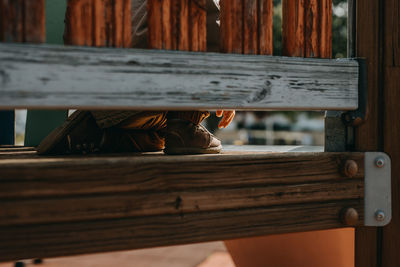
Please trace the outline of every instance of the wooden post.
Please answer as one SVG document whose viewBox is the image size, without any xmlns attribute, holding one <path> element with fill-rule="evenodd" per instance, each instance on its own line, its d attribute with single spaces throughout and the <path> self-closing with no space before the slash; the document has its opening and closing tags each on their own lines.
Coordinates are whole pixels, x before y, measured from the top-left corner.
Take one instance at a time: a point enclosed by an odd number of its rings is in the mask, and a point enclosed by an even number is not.
<svg viewBox="0 0 400 267">
<path fill-rule="evenodd" d="M 69 0 L 68 3 L 66 17 L 66 27 L 64 37 L 65 44 L 75 45 L 88 46 L 127 47 L 132 47 L 131 11 L 131 0 L 125 0 L 116 1 L 112 0 Z"/>
<path fill-rule="evenodd" d="M 379 118 L 383 126 L 383 145 L 384 151 L 390 155 L 392 162 L 392 220 L 390 224 L 383 228 L 382 247 L 381 257 L 382 261 L 382 267 L 391 267 L 400 266 L 400 257 L 399 253 L 400 243 L 400 178 L 398 174 L 400 173 L 400 144 L 399 140 L 400 134 L 400 110 L 399 106 L 400 100 L 400 19 L 400 4 L 398 0 L 384 1 L 385 5 L 383 9 L 384 28 L 380 30 L 384 33 L 382 45 L 383 51 L 383 82 L 382 86 L 383 106 L 383 118 Z"/>
<path fill-rule="evenodd" d="M 227 0 L 221 0 L 221 51 L 228 53 L 261 54 L 266 54 L 271 55 L 273 51 L 273 26 L 272 22 L 273 14 L 273 0 L 235 0 L 231 1 Z"/>
<path fill-rule="evenodd" d="M 207 51 L 206 21 L 206 0 L 148 0 L 148 48 L 159 49 L 193 51 Z"/>
<path fill-rule="evenodd" d="M 356 18 L 357 22 L 356 37 L 356 56 L 366 58 L 367 62 L 368 76 L 368 116 L 365 122 L 356 128 L 355 135 L 355 150 L 360 151 L 383 151 L 382 128 L 383 121 L 382 114 L 382 106 L 381 89 L 382 83 L 381 70 L 382 54 L 381 56 L 382 38 L 381 39 L 382 31 L 381 25 L 382 15 L 382 2 L 373 0 L 357 1 L 357 14 Z M 382 231 L 373 227 L 360 227 L 356 229 L 356 250 L 355 259 L 357 267 L 373 267 L 380 266 L 378 254 L 378 232 Z"/>
</svg>

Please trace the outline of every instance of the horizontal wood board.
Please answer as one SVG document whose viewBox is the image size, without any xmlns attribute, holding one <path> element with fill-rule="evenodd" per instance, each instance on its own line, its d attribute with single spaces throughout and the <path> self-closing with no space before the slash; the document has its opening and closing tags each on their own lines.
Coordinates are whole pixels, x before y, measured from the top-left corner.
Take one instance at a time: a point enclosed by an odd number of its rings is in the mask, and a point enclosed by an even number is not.
<svg viewBox="0 0 400 267">
<path fill-rule="evenodd" d="M 339 60 L 294 58 L 228 54 L 103 48 L 72 47 L 36 45 L 0 44 L 0 109 L 15 108 L 32 108 L 49 109 L 68 108 L 91 109 L 185 110 L 202 109 L 273 110 L 349 110 L 356 109 L 358 104 L 358 62 L 350 59 Z"/>
<path fill-rule="evenodd" d="M 96 156 L 39 157 L 33 152 L 24 150 L 0 149 L 0 260 L 4 261 L 24 258 L 47 257 L 198 242 L 271 234 L 342 227 L 339 217 L 342 208 L 353 207 L 359 212 L 361 223 L 363 215 L 364 178 L 363 153 L 275 153 L 261 152 L 247 153 L 230 151 L 220 155 L 168 156 L 156 153 Z M 359 171 L 353 178 L 344 177 L 342 173 L 343 163 L 351 158 L 358 163 Z"/>
</svg>

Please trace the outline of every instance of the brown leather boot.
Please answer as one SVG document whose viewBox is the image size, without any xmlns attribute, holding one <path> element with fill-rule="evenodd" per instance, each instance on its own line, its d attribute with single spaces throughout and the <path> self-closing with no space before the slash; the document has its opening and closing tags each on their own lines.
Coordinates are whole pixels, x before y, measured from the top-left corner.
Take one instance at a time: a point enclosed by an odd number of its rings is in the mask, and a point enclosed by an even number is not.
<svg viewBox="0 0 400 267">
<path fill-rule="evenodd" d="M 112 127 L 103 129 L 99 128 L 92 114 L 88 111 L 76 111 L 65 121 L 63 125 L 57 128 L 46 137 L 37 148 L 37 152 L 41 155 L 70 154 L 106 153 L 137 152 L 142 152 L 161 151 L 164 147 L 164 137 L 157 132 L 152 131 L 130 130 L 126 130 L 115 127 Z"/>
<path fill-rule="evenodd" d="M 167 126 L 166 136 L 166 140 L 164 152 L 167 154 L 215 154 L 220 152 L 222 148 L 221 141 L 219 140 L 213 135 L 203 126 L 200 124 L 196 124 L 189 121 L 184 120 L 180 119 L 168 119 Z"/>
</svg>

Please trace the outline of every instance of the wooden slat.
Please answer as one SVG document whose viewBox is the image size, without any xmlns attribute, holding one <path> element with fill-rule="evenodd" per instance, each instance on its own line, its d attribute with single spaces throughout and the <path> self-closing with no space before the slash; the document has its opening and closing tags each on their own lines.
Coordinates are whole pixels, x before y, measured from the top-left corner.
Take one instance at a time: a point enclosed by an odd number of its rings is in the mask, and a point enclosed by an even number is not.
<svg viewBox="0 0 400 267">
<path fill-rule="evenodd" d="M 152 0 L 148 2 L 149 21 L 149 47 L 156 49 L 178 50 L 185 51 L 206 51 L 207 46 L 206 33 L 206 17 L 205 0 L 179 0 L 175 1 L 169 0 L 164 1 Z"/>
<path fill-rule="evenodd" d="M 362 206 L 358 200 L 311 205 L 306 207 L 302 205 L 294 205 L 285 208 L 277 207 L 230 211 L 199 213 L 185 215 L 155 216 L 151 218 L 131 218 L 112 220 L 102 220 L 71 223 L 6 227 L 0 229 L 2 240 L 0 248 L 0 261 L 39 257 L 43 258 L 75 254 L 134 249 L 188 243 L 222 240 L 233 238 L 290 232 L 298 230 L 304 231 L 340 227 L 337 217 L 342 207 L 350 205 L 358 210 L 362 210 Z M 286 222 L 296 222 L 294 224 Z"/>
<path fill-rule="evenodd" d="M 294 56 L 301 57 L 305 56 L 305 35 L 304 37 L 305 29 L 305 10 L 306 0 L 282 0 L 282 51 L 283 55 L 290 56 Z"/>
<path fill-rule="evenodd" d="M 221 0 L 221 51 L 228 53 L 261 54 L 267 54 L 271 55 L 273 51 L 273 23 L 273 0 L 261 0 L 257 1 L 253 0 L 237 0 L 233 1 Z"/>
<path fill-rule="evenodd" d="M 222 0 L 221 3 L 221 40 L 221 51 L 228 53 L 243 53 L 243 0 L 234 0 L 230 1 L 226 0 Z"/>
<path fill-rule="evenodd" d="M 341 227 L 339 216 L 342 209 L 350 206 L 356 208 L 363 218 L 363 153 L 268 153 L 262 152 L 247 154 L 231 152 L 218 155 L 186 156 L 167 156 L 156 154 L 91 157 L 40 157 L 26 151 L 6 152 L 0 153 L 0 237 L 0 260 L 12 260 L 23 258 L 56 256 L 187 243 L 269 234 Z M 343 163 L 349 159 L 355 160 L 359 166 L 359 172 L 352 179 L 342 176 Z"/>
<path fill-rule="evenodd" d="M 338 61 L 317 59 L 285 58 L 261 56 L 191 53 L 143 50 L 121 50 L 115 49 L 25 45 L 21 54 L 21 45 L 13 44 L 0 44 L 0 71 L 4 83 L 0 89 L 1 95 L 0 108 L 20 107 L 41 108 L 93 108 L 150 109 L 188 109 L 199 108 L 203 109 L 226 108 L 244 109 L 317 110 L 339 110 L 356 109 L 358 100 L 358 62 L 351 60 L 342 60 Z"/>
<path fill-rule="evenodd" d="M 259 10 L 258 14 L 259 20 L 258 19 L 259 27 L 259 54 L 269 55 L 273 55 L 273 1 L 267 0 L 259 0 Z"/>
<path fill-rule="evenodd" d="M 203 51 L 203 52 L 207 51 L 207 32 L 206 28 L 207 20 L 206 4 L 206 0 L 191 0 L 189 8 L 190 8 L 189 13 L 189 23 L 190 27 L 189 34 L 190 51 Z"/>
<path fill-rule="evenodd" d="M 101 46 L 124 47 L 132 47 L 131 30 L 131 2 L 126 0 L 117 1 L 109 0 L 72 0 L 68 2 L 66 18 L 66 29 L 64 39 L 66 44 L 85 46 Z"/>
<path fill-rule="evenodd" d="M 314 57 L 331 58 L 332 50 L 332 0 L 282 0 L 282 37 L 283 54 L 288 56 L 309 57 Z"/>
<path fill-rule="evenodd" d="M 244 0 L 243 11 L 243 54 L 258 54 L 258 19 L 259 21 L 258 14 L 258 1 L 250 0 Z"/>
<path fill-rule="evenodd" d="M 0 41 L 13 42 L 20 42 L 41 43 L 45 41 L 45 9 L 44 0 L 0 0 Z"/>
</svg>

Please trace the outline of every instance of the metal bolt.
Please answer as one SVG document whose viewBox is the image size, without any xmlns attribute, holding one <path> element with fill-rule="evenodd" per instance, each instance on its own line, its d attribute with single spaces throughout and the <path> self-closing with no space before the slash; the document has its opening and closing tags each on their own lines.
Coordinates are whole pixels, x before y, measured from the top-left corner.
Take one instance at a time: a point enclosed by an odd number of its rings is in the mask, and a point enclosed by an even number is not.
<svg viewBox="0 0 400 267">
<path fill-rule="evenodd" d="M 381 210 L 377 210 L 375 213 L 375 219 L 380 222 L 384 221 L 385 219 L 385 213 Z"/>
<path fill-rule="evenodd" d="M 384 158 L 378 157 L 380 158 L 376 158 L 375 161 L 375 163 L 376 167 L 380 168 L 384 167 L 385 163 L 385 162 Z"/>
<path fill-rule="evenodd" d="M 347 208 L 341 211 L 341 220 L 344 225 L 350 226 L 354 226 L 358 223 L 359 217 L 357 210 L 356 210 L 353 208 Z"/>
<path fill-rule="evenodd" d="M 345 176 L 350 178 L 355 176 L 358 172 L 358 167 L 357 163 L 353 160 L 347 160 L 344 165 L 344 167 L 343 172 Z"/>
</svg>

